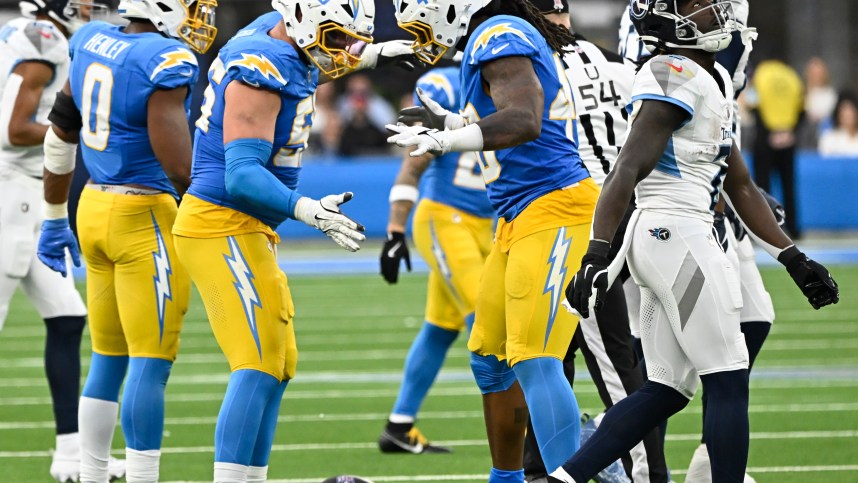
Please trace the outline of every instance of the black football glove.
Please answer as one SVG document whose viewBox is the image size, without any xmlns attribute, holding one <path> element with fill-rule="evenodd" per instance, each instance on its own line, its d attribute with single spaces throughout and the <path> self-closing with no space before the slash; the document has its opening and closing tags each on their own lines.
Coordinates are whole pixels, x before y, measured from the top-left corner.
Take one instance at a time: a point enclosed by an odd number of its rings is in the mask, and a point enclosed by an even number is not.
<svg viewBox="0 0 858 483">
<path fill-rule="evenodd" d="M 713 235 L 718 243 L 726 254 L 728 248 L 727 229 L 727 225 L 724 213 L 715 212 L 713 222 Z"/>
<path fill-rule="evenodd" d="M 398 232 L 391 232 L 383 246 L 380 261 L 381 274 L 386 281 L 391 284 L 397 284 L 401 260 L 404 259 L 408 272 L 412 270 L 409 251 L 407 245 L 404 233 Z"/>
<path fill-rule="evenodd" d="M 837 284 L 833 279 L 830 273 L 825 267 L 810 259 L 794 245 L 782 251 L 777 260 L 783 264 L 794 281 L 806 297 L 815 310 L 827 305 L 836 304 L 839 300 L 839 289 Z"/>
<path fill-rule="evenodd" d="M 582 259 L 580 268 L 567 287 L 565 292 L 567 301 L 583 318 L 589 318 L 589 301 L 594 289 L 597 293 L 594 309 L 599 310 L 608 290 L 608 277 L 607 268 L 609 264 L 608 256 L 610 248 L 610 243 L 600 240 L 590 240 L 587 252 Z"/>
</svg>

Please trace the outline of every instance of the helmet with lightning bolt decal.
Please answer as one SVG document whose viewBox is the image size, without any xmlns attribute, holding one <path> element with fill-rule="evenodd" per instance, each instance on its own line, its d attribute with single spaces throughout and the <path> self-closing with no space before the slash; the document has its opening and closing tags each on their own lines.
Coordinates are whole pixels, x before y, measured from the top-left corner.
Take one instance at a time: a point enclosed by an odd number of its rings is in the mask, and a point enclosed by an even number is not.
<svg viewBox="0 0 858 483">
<path fill-rule="evenodd" d="M 321 72 L 331 78 L 340 77 L 352 71 L 357 67 L 364 49 L 373 40 L 375 5 L 372 0 L 273 0 L 272 5 L 283 17 L 287 33 L 305 53 Z"/>
</svg>

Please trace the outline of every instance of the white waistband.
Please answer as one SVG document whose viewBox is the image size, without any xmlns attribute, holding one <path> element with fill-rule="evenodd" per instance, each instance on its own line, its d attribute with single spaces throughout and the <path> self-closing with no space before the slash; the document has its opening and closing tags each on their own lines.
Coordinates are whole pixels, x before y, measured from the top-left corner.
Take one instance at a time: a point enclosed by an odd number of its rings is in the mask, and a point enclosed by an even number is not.
<svg viewBox="0 0 858 483">
<path fill-rule="evenodd" d="M 153 195 L 164 194 L 164 192 L 159 190 L 145 188 L 133 187 L 125 185 L 116 185 L 94 184 L 87 184 L 85 187 L 99 191 L 117 194 L 130 195 Z"/>
</svg>

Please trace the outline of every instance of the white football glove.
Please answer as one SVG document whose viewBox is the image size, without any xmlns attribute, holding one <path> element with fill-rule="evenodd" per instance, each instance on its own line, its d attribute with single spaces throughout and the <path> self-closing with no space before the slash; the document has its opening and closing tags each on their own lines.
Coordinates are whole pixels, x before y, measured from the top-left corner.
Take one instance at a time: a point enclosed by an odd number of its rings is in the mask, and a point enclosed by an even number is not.
<svg viewBox="0 0 858 483">
<path fill-rule="evenodd" d="M 440 156 L 452 151 L 460 152 L 483 151 L 484 143 L 482 132 L 478 124 L 471 124 L 459 129 L 441 131 L 421 126 L 407 126 L 403 124 L 385 126 L 394 135 L 388 138 L 388 142 L 402 147 L 417 146 L 416 150 L 409 153 L 413 158 L 429 153 Z"/>
<path fill-rule="evenodd" d="M 303 197 L 299 199 L 295 207 L 294 218 L 323 232 L 342 248 L 354 252 L 360 249 L 359 242 L 365 241 L 365 236 L 361 233 L 365 230 L 364 226 L 351 219 L 342 213 L 339 206 L 353 198 L 353 193 L 348 192 L 337 195 L 329 195 L 319 200 Z"/>
<path fill-rule="evenodd" d="M 450 130 L 463 128 L 466 124 L 465 119 L 460 115 L 452 112 L 446 109 L 424 92 L 421 88 L 417 88 L 416 93 L 418 98 L 423 106 L 415 106 L 406 108 L 401 110 L 398 120 L 401 123 L 412 125 L 417 122 L 421 122 L 423 126 L 439 130 Z"/>
<path fill-rule="evenodd" d="M 364 49 L 359 62 L 355 70 L 373 69 L 386 66 L 394 62 L 404 69 L 412 72 L 420 62 L 414 54 L 412 41 L 400 40 L 391 41 L 374 44 L 368 44 Z"/>
<path fill-rule="evenodd" d="M 407 126 L 403 124 L 397 124 L 395 125 L 387 125 L 386 129 L 396 134 L 387 139 L 388 143 L 396 144 L 398 146 L 403 147 L 416 146 L 416 150 L 410 152 L 410 156 L 415 157 L 421 156 L 428 152 L 434 155 L 439 156 L 450 152 L 450 144 L 448 140 L 445 144 L 444 136 L 445 132 L 422 126 Z"/>
</svg>

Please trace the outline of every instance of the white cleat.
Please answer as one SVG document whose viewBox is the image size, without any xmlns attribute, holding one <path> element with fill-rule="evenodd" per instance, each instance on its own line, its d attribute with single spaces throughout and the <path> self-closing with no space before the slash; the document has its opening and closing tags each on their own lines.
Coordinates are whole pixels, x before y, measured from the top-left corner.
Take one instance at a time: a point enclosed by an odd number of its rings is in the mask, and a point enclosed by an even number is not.
<svg viewBox="0 0 858 483">
<path fill-rule="evenodd" d="M 54 480 L 60 483 L 75 482 L 79 481 L 80 469 L 80 440 L 78 432 L 67 434 L 57 435 L 56 440 L 56 448 L 53 452 L 51 465 L 49 471 Z"/>
<path fill-rule="evenodd" d="M 108 462 L 108 473 L 109 481 L 115 481 L 120 479 L 125 476 L 126 470 L 126 464 L 125 460 L 115 458 L 111 456 Z"/>
<path fill-rule="evenodd" d="M 79 481 L 80 467 L 80 462 L 78 456 L 72 459 L 66 458 L 55 452 L 53 458 L 50 468 L 50 473 L 54 480 L 60 483 L 75 482 Z"/>
</svg>

